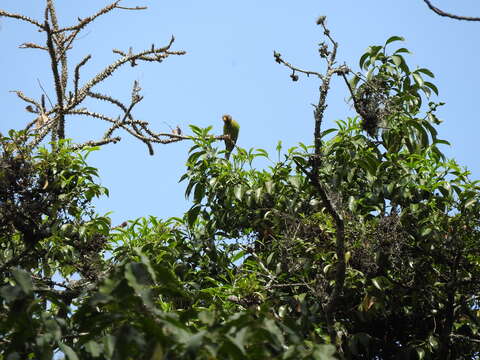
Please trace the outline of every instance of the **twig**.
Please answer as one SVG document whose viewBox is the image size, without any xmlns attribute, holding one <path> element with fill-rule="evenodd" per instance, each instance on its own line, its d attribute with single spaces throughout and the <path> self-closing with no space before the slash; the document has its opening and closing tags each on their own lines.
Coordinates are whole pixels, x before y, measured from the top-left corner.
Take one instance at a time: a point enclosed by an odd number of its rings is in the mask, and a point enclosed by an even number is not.
<svg viewBox="0 0 480 360">
<path fill-rule="evenodd" d="M 13 90 L 9 92 L 11 92 L 15 93 L 19 98 L 26 102 L 34 105 L 39 109 L 41 108 L 40 104 L 36 101 L 35 100 L 30 98 L 25 95 L 24 95 L 22 91 L 14 90 Z"/>
<path fill-rule="evenodd" d="M 37 21 L 26 16 L 20 14 L 12 13 L 7 12 L 3 10 L 0 10 L 0 17 L 7 17 L 17 19 L 28 22 L 36 26 L 42 30 L 43 31 L 45 30 L 44 26 Z"/>
<path fill-rule="evenodd" d="M 457 20 L 472 21 L 480 21 L 480 17 L 475 17 L 461 16 L 445 12 L 434 6 L 433 6 L 429 0 L 424 0 L 424 1 L 431 10 L 440 16 L 452 18 Z"/>
<path fill-rule="evenodd" d="M 308 76 L 312 75 L 316 76 L 321 79 L 323 79 L 323 75 L 317 72 L 308 70 L 305 70 L 297 67 L 282 59 L 281 54 L 275 51 L 274 52 L 274 58 L 277 63 L 285 65 L 288 68 L 292 70 L 294 75 L 295 72 L 302 73 Z"/>
<path fill-rule="evenodd" d="M 103 70 L 95 76 L 80 89 L 78 93 L 78 98 L 76 102 L 69 104 L 69 108 L 72 108 L 85 99 L 89 92 L 92 87 L 99 83 L 103 81 L 110 76 L 120 67 L 125 64 L 137 59 L 146 60 L 141 58 L 149 54 L 156 54 L 158 60 L 162 60 L 170 55 L 183 55 L 186 53 L 183 51 L 179 51 L 169 52 L 169 50 L 174 41 L 174 37 L 172 37 L 168 45 L 162 48 L 146 50 L 137 54 L 134 54 L 130 56 L 125 56 L 118 60 L 114 63 L 108 66 Z"/>
<path fill-rule="evenodd" d="M 54 108 L 54 106 L 52 102 L 44 88 L 41 83 L 39 79 L 37 77 L 37 81 L 43 93 L 47 99 L 51 107 Z M 47 111 L 46 110 L 42 104 L 43 111 Z"/>
<path fill-rule="evenodd" d="M 39 45 L 34 43 L 24 43 L 20 45 L 19 46 L 20 49 L 25 49 L 29 48 L 34 49 L 39 49 L 43 50 L 48 51 L 48 48 L 44 46 Z"/>
<path fill-rule="evenodd" d="M 90 60 L 91 56 L 90 54 L 83 59 L 79 62 L 75 68 L 74 73 L 74 102 L 77 102 L 78 90 L 78 85 L 80 78 L 80 68 L 83 66 Z"/>
</svg>

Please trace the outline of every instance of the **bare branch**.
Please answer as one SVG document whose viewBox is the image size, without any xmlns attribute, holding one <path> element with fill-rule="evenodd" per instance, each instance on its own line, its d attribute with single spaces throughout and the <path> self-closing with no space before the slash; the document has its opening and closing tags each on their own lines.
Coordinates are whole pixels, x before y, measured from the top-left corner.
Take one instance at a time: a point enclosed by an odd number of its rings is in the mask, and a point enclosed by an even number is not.
<svg viewBox="0 0 480 360">
<path fill-rule="evenodd" d="M 51 121 L 44 124 L 39 128 L 37 128 L 36 133 L 34 140 L 28 145 L 32 148 L 36 147 L 37 145 L 41 143 L 46 136 L 53 130 L 55 126 L 55 121 Z M 35 123 L 37 120 L 36 118 Z"/>
<path fill-rule="evenodd" d="M 39 103 L 33 99 L 32 99 L 28 97 L 21 91 L 15 90 L 13 90 L 9 92 L 11 92 L 15 93 L 19 98 L 26 102 L 34 105 L 39 109 L 41 108 L 40 103 Z"/>
<path fill-rule="evenodd" d="M 82 88 L 78 93 L 78 99 L 73 103 L 69 104 L 69 108 L 72 108 L 85 99 L 89 92 L 92 87 L 99 83 L 103 81 L 114 73 L 118 68 L 127 63 L 133 60 L 137 60 L 156 61 L 161 62 L 170 55 L 184 55 L 186 51 L 174 51 L 170 52 L 169 50 L 174 41 L 174 37 L 172 37 L 168 45 L 162 48 L 155 48 L 148 50 L 143 51 L 139 53 L 128 56 L 124 56 L 112 64 L 108 66 L 94 77 L 86 84 Z M 155 59 L 147 59 L 146 56 L 149 55 L 153 55 Z"/>
<path fill-rule="evenodd" d="M 424 0 L 424 1 L 431 10 L 437 14 L 444 17 L 447 17 L 458 20 L 471 21 L 480 21 L 480 17 L 475 17 L 461 16 L 445 12 L 434 6 L 433 6 L 429 0 Z"/>
<path fill-rule="evenodd" d="M 74 74 L 74 99 L 75 103 L 77 101 L 78 89 L 78 84 L 80 77 L 80 76 L 79 72 L 81 67 L 83 66 L 90 60 L 91 56 L 90 54 L 89 54 L 75 67 Z"/>
<path fill-rule="evenodd" d="M 26 16 L 20 14 L 12 13 L 7 12 L 3 10 L 0 10 L 0 17 L 7 17 L 17 19 L 28 22 L 36 26 L 42 30 L 43 31 L 45 30 L 44 26 L 37 21 Z"/>
<path fill-rule="evenodd" d="M 325 110 L 327 106 L 326 101 L 327 96 L 330 86 L 331 77 L 335 74 L 339 75 L 346 74 L 350 71 L 347 66 L 343 65 L 335 68 L 335 62 L 338 44 L 334 41 L 325 25 L 325 17 L 320 17 L 317 22 L 317 24 L 322 26 L 324 31 L 324 35 L 329 39 L 332 44 L 333 48 L 330 52 L 326 43 L 320 43 L 319 53 L 320 57 L 326 59 L 327 63 L 327 68 L 325 74 L 320 74 L 319 72 L 307 70 L 297 67 L 282 59 L 281 54 L 275 51 L 274 52 L 274 58 L 276 62 L 283 65 L 292 70 L 292 74 L 290 76 L 293 81 L 297 81 L 299 76 L 295 73 L 301 73 L 307 76 L 313 75 L 321 79 L 320 93 L 318 102 L 315 106 L 314 115 L 315 122 L 314 137 L 314 147 L 313 168 L 312 172 L 316 178 L 320 166 L 321 152 L 321 148 L 322 144 L 321 139 L 321 127 Z"/>
<path fill-rule="evenodd" d="M 101 139 L 88 141 L 76 147 L 108 144 L 118 142 L 121 138 L 112 136 L 116 130 L 122 129 L 146 144 L 149 153 L 153 154 L 153 143 L 165 144 L 190 139 L 192 137 L 181 135 L 181 131 L 172 131 L 172 133 L 157 133 L 151 130 L 148 122 L 135 119 L 132 113 L 133 109 L 143 98 L 140 94 L 141 89 L 138 82 L 134 82 L 129 106 L 111 96 L 92 92 L 92 88 L 112 75 L 118 68 L 127 63 L 134 65 L 141 61 L 154 62 L 161 62 L 171 55 L 184 55 L 184 51 L 170 51 L 175 39 L 173 35 L 166 46 L 160 47 L 153 45 L 148 49 L 134 53 L 131 49 L 128 53 L 118 50 L 113 51 L 122 57 L 106 67 L 95 76 L 81 85 L 81 68 L 91 59 L 91 55 L 85 56 L 75 67 L 73 73 L 73 92 L 67 92 L 69 74 L 67 60 L 67 52 L 71 47 L 79 32 L 100 16 L 108 13 L 116 8 L 123 10 L 143 10 L 147 7 L 123 7 L 119 5 L 122 0 L 118 0 L 104 7 L 92 15 L 84 19 L 79 19 L 75 26 L 61 28 L 57 17 L 54 0 L 45 0 L 46 4 L 44 11 L 44 24 L 38 24 L 46 33 L 46 46 L 42 46 L 32 43 L 23 43 L 20 48 L 34 48 L 48 51 L 50 58 L 56 96 L 55 106 L 50 102 L 51 108 L 48 112 L 43 105 L 19 92 L 15 92 L 21 99 L 33 105 L 37 112 L 37 118 L 27 124 L 27 131 L 35 125 L 35 136 L 32 141 L 32 146 L 37 146 L 50 132 L 53 141 L 65 138 L 65 123 L 67 115 L 82 115 L 105 121 L 110 124 Z M 120 115 L 116 118 L 80 107 L 87 96 L 110 103 L 122 111 Z M 23 19 L 22 15 L 0 12 L 0 15 Z"/>
<path fill-rule="evenodd" d="M 84 19 L 79 19 L 79 23 L 76 25 L 60 29 L 56 32 L 75 31 L 71 36 L 75 37 L 81 29 L 85 28 L 86 26 L 97 18 L 103 15 L 108 13 L 116 8 L 124 10 L 144 10 L 148 8 L 139 6 L 131 8 L 118 6 L 118 4 L 123 0 L 118 0 L 108 5 L 101 9 L 96 13 Z"/>
<path fill-rule="evenodd" d="M 53 30 L 51 38 L 54 40 L 57 48 L 55 52 L 56 56 L 57 56 L 56 61 L 61 61 L 61 72 L 60 81 L 62 92 L 62 99 L 63 99 L 67 85 L 68 75 L 68 70 L 66 53 L 68 46 L 65 47 L 64 34 L 62 33 L 56 33 L 59 29 L 59 25 L 54 4 L 54 0 L 47 0 L 47 8 L 50 15 L 51 23 L 53 26 Z M 59 129 L 59 133 L 64 133 L 64 119 L 60 113 Z M 48 37 L 47 39 L 47 46 L 48 44 Z M 63 106 L 60 107 L 63 109 Z"/>
<path fill-rule="evenodd" d="M 67 112 L 67 115 L 82 115 L 91 117 L 106 121 L 112 123 L 116 123 L 116 120 L 103 114 L 98 113 L 84 109 L 72 109 Z"/>
<path fill-rule="evenodd" d="M 281 54 L 275 51 L 274 52 L 274 58 L 277 63 L 285 65 L 287 67 L 292 70 L 292 75 L 296 73 L 294 72 L 302 73 L 308 76 L 312 75 L 316 76 L 321 79 L 323 79 L 323 75 L 317 72 L 313 71 L 305 70 L 297 67 L 282 59 Z"/>
<path fill-rule="evenodd" d="M 88 96 L 94 98 L 108 102 L 120 108 L 121 110 L 125 112 L 127 111 L 127 107 L 118 100 L 108 95 L 98 93 L 88 92 Z"/>
<path fill-rule="evenodd" d="M 115 8 L 120 1 L 122 0 L 118 0 L 113 3 L 109 5 L 106 6 L 93 15 L 90 16 L 84 19 L 81 19 L 78 24 L 70 27 L 67 27 L 57 30 L 59 32 L 72 31 L 76 31 L 75 35 L 82 29 L 87 25 L 93 21 L 100 16 L 106 14 Z"/>
<path fill-rule="evenodd" d="M 63 100 L 64 89 L 62 88 L 62 84 L 59 73 L 58 68 L 57 54 L 55 46 L 53 43 L 53 36 L 52 31 L 48 22 L 45 22 L 45 27 L 47 35 L 47 44 L 51 61 L 51 67 L 54 79 L 58 107 L 57 112 L 58 120 L 57 131 L 57 135 L 60 140 L 65 138 L 64 128 L 65 128 L 64 114 L 63 116 L 64 109 Z"/>
<path fill-rule="evenodd" d="M 20 45 L 19 44 L 19 48 L 24 49 L 30 48 L 35 49 L 39 49 L 43 50 L 48 51 L 48 48 L 44 46 L 39 45 L 34 43 L 24 43 Z"/>
<path fill-rule="evenodd" d="M 50 19 L 53 26 L 53 30 L 56 31 L 59 29 L 58 19 L 57 19 L 55 7 L 53 1 L 54 0 L 47 0 L 47 10 L 50 15 Z"/>
<path fill-rule="evenodd" d="M 114 144 L 122 140 L 119 136 L 114 138 L 104 139 L 96 141 L 91 140 L 86 142 L 82 144 L 78 144 L 73 146 L 72 147 L 73 150 L 77 150 L 82 149 L 86 147 L 92 147 L 105 145 L 110 143 L 114 143 Z"/>
<path fill-rule="evenodd" d="M 115 8 L 119 9 L 128 10 L 145 10 L 149 8 L 147 6 L 143 6 L 129 7 L 118 6 Z"/>
</svg>

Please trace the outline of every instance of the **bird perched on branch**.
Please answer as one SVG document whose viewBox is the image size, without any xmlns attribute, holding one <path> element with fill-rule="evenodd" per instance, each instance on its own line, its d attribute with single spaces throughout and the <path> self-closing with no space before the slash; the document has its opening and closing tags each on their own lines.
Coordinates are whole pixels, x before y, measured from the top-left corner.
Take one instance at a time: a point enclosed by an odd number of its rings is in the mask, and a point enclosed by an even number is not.
<svg viewBox="0 0 480 360">
<path fill-rule="evenodd" d="M 228 161 L 230 154 L 234 148 L 238 137 L 239 131 L 239 126 L 238 122 L 232 119 L 231 115 L 225 114 L 222 118 L 224 122 L 223 135 L 230 136 L 224 140 L 225 142 L 226 152 L 225 156 Z"/>
</svg>

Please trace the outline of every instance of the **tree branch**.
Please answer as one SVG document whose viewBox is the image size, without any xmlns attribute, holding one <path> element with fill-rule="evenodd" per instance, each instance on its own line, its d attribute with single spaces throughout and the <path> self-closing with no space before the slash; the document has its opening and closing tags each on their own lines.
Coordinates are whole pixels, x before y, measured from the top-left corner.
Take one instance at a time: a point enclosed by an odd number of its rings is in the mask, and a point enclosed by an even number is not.
<svg viewBox="0 0 480 360">
<path fill-rule="evenodd" d="M 37 21 L 26 16 L 20 14 L 12 13 L 7 12 L 3 10 L 0 10 L 0 17 L 7 17 L 21 20 L 27 22 L 28 22 L 38 27 L 41 31 L 45 31 L 45 27 Z"/>
<path fill-rule="evenodd" d="M 424 0 L 424 1 L 431 10 L 437 14 L 444 17 L 447 17 L 458 20 L 471 21 L 480 21 L 480 17 L 475 17 L 461 16 L 445 12 L 434 6 L 433 6 L 429 0 Z"/>
<path fill-rule="evenodd" d="M 338 305 L 343 292 L 346 268 L 345 253 L 345 227 L 343 217 L 335 208 L 327 193 L 327 192 L 314 174 L 303 167 L 295 158 L 294 161 L 300 169 L 309 179 L 311 183 L 318 192 L 323 203 L 328 213 L 334 219 L 336 230 L 336 250 L 337 260 L 335 276 L 335 286 L 324 309 L 329 333 L 333 343 L 336 336 L 336 332 L 334 328 L 334 313 Z"/>
</svg>

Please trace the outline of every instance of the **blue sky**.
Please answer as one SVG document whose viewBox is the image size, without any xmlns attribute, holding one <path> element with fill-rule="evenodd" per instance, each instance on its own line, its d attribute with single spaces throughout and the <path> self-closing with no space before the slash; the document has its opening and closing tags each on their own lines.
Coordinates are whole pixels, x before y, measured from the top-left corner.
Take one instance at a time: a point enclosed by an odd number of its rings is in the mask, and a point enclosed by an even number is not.
<svg viewBox="0 0 480 360">
<path fill-rule="evenodd" d="M 313 78 L 292 82 L 287 69 L 275 63 L 272 55 L 274 50 L 279 51 L 285 59 L 301 67 L 323 72 L 324 64 L 317 54 L 317 44 L 323 40 L 321 29 L 314 22 L 319 15 L 325 15 L 332 35 L 340 45 L 337 60 L 358 70 L 358 59 L 369 45 L 381 44 L 393 34 L 407 38 L 404 45 L 414 53 L 408 59 L 409 64 L 428 68 L 436 74 L 434 82 L 440 90 L 439 100 L 447 103 L 439 113 L 444 122 L 439 129 L 441 137 L 450 141 L 452 145 L 446 152 L 471 170 L 474 178 L 479 178 L 480 168 L 477 157 L 479 87 L 480 76 L 475 66 L 480 62 L 479 23 L 462 22 L 440 17 L 429 10 L 422 0 L 388 1 L 384 0 L 290 1 L 274 0 L 214 1 L 175 0 L 144 1 L 124 0 L 124 6 L 148 5 L 149 10 L 134 12 L 115 10 L 89 26 L 71 51 L 70 64 L 72 68 L 87 54 L 94 56 L 82 72 L 84 81 L 117 58 L 111 48 L 138 50 L 167 43 L 171 35 L 176 36 L 175 49 L 188 51 L 185 56 L 168 58 L 163 64 L 142 64 L 134 68 L 127 66 L 97 89 L 128 102 L 133 80 L 140 81 L 144 99 L 135 109 L 135 117 L 150 122 L 154 130 L 167 131 L 178 124 L 186 132 L 189 124 L 205 127 L 211 125 L 215 134 L 222 132 L 221 114 L 229 113 L 242 124 L 238 146 L 264 148 L 272 154 L 279 139 L 287 148 L 300 142 L 311 143 L 313 127 L 312 103 L 317 102 L 319 82 Z M 107 146 L 91 156 L 90 163 L 100 169 L 102 184 L 110 189 L 111 195 L 97 202 L 99 213 L 111 211 L 114 224 L 141 216 L 154 215 L 163 218 L 180 215 L 190 206 L 184 198 L 184 184 L 177 183 L 184 170 L 190 142 L 156 146 L 156 156 L 149 156 L 144 145 L 124 133 L 119 144 Z M 19 43 L 36 41 L 43 43 L 42 34 L 28 24 L 0 18 L 0 34 L 2 79 L 0 83 L 0 105 L 3 111 L 0 131 L 21 127 L 33 118 L 24 109 L 24 105 L 10 90 L 22 90 L 29 96 L 38 98 L 42 93 L 36 79 L 40 80 L 50 97 L 54 97 L 49 64 L 46 55 L 37 50 L 18 50 Z M 325 128 L 333 127 L 334 121 L 353 114 L 343 82 L 335 78 L 328 100 Z M 61 24 L 72 24 L 77 17 L 85 17 L 109 3 L 102 0 L 85 0 L 80 2 L 56 1 Z M 67 136 L 78 141 L 101 137 L 106 126 L 91 119 L 74 118 L 67 126 Z M 43 1 L 1 0 L 0 9 L 42 19 Z M 477 0 L 448 1 L 435 0 L 434 4 L 446 11 L 480 17 L 480 5 Z M 113 108 L 92 104 L 91 109 L 117 115 Z"/>
</svg>

